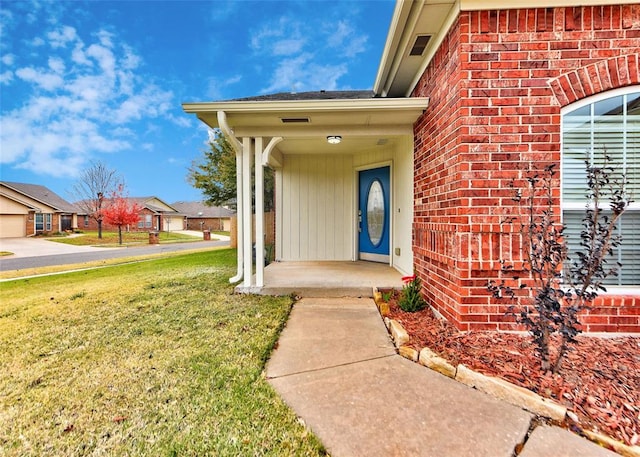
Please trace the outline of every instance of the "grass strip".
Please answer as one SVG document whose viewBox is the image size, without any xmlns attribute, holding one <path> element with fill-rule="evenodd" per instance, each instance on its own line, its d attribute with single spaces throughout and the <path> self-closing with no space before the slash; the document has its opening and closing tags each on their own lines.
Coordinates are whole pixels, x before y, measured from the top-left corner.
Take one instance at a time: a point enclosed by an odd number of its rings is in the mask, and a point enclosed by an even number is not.
<svg viewBox="0 0 640 457">
<path fill-rule="evenodd" d="M 65 236 L 46 238 L 50 241 L 77 246 L 89 246 L 116 247 L 137 245 L 149 243 L 149 233 L 145 231 L 139 232 L 122 232 L 123 243 L 120 246 L 119 242 L 118 232 L 103 231 L 102 238 L 99 238 L 97 231 L 89 231 L 76 234 L 72 236 Z M 159 243 L 166 243 L 192 242 L 202 238 L 175 232 L 157 232 Z"/>
<path fill-rule="evenodd" d="M 226 279 L 234 273 L 235 252 L 229 249 L 178 255 L 148 262 L 0 283 L 0 425 L 0 454 L 9 456 L 52 455 L 324 455 L 324 450 L 318 440 L 300 423 L 264 379 L 261 372 L 292 306 L 289 298 L 234 295 Z"/>
</svg>

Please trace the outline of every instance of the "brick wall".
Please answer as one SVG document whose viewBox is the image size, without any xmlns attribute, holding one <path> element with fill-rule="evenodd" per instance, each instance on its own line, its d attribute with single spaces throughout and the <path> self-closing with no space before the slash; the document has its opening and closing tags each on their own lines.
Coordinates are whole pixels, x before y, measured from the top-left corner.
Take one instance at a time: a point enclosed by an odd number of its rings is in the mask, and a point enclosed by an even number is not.
<svg viewBox="0 0 640 457">
<path fill-rule="evenodd" d="M 152 227 L 145 227 L 139 228 L 137 223 L 129 226 L 128 230 L 132 232 L 143 231 L 149 231 L 154 230 L 154 228 L 157 224 L 157 218 L 152 211 L 144 208 L 140 211 L 140 215 L 143 221 L 146 214 L 152 214 Z M 88 226 L 84 224 L 84 215 L 78 215 L 78 229 L 86 231 L 98 231 L 98 226 L 97 221 L 90 216 Z M 107 223 L 103 220 L 102 227 L 103 231 L 116 231 L 118 230 L 117 226 L 111 225 Z M 127 230 L 124 226 L 122 230 Z"/>
<path fill-rule="evenodd" d="M 491 298 L 486 288 L 487 280 L 499 277 L 500 260 L 519 262 L 520 232 L 507 233 L 500 222 L 515 211 L 509 182 L 521 184 L 530 165 L 560 164 L 560 109 L 574 101 L 615 88 L 639 84 L 640 22 L 640 5 L 583 7 L 461 12 L 412 95 L 430 97 L 430 107 L 415 125 L 415 209 L 413 243 L 416 269 L 425 283 L 425 296 L 439 312 L 461 329 L 514 329 L 512 320 L 504 316 L 505 305 Z M 639 297 L 602 297 L 583 319 L 585 330 L 640 332 Z M 554 183 L 559 215 L 559 180 Z"/>
</svg>

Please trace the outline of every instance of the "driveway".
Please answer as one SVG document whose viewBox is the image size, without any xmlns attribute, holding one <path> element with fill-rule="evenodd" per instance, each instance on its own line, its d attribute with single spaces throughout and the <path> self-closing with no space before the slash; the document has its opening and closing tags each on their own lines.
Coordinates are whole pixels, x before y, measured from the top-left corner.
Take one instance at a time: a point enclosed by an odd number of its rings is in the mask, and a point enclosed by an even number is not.
<svg viewBox="0 0 640 457">
<path fill-rule="evenodd" d="M 101 251 L 107 249 L 111 250 L 120 248 L 110 248 L 87 246 L 76 246 L 52 241 L 42 238 L 0 238 L 0 251 L 12 252 L 14 255 L 2 257 L 5 259 L 9 259 L 21 257 L 36 257 L 52 255 Z"/>
</svg>

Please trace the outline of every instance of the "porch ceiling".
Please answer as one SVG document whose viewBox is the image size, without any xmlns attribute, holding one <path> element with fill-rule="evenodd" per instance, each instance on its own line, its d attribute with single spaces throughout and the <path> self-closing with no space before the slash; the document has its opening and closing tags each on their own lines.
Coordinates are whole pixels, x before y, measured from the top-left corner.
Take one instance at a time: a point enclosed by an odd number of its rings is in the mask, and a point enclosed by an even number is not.
<svg viewBox="0 0 640 457">
<path fill-rule="evenodd" d="M 284 141 L 278 144 L 278 148 L 282 154 L 329 153 L 354 153 L 393 141 L 399 137 L 413 134 L 413 124 L 428 106 L 428 98 L 371 98 L 373 99 L 268 101 L 238 101 L 203 103 L 183 103 L 184 112 L 197 114 L 198 118 L 213 129 L 218 127 L 217 111 L 224 111 L 227 116 L 227 121 L 237 137 L 283 137 Z M 342 142 L 337 145 L 329 145 L 325 138 L 330 135 L 342 135 Z M 308 122 L 286 122 L 282 119 L 308 119 Z"/>
</svg>

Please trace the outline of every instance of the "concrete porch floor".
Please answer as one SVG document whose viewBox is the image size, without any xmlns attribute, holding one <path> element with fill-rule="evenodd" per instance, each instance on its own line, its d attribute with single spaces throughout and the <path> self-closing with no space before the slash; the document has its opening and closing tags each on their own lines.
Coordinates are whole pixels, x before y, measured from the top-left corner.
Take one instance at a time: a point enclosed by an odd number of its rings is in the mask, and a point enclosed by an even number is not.
<svg viewBox="0 0 640 457">
<path fill-rule="evenodd" d="M 265 295 L 287 295 L 294 294 L 303 297 L 371 297 L 373 287 L 384 288 L 401 288 L 403 284 L 401 279 L 403 275 L 395 269 L 386 264 L 363 261 L 303 261 L 299 262 L 275 262 L 270 264 L 265 268 L 264 279 L 265 286 L 260 289 L 254 287 L 248 288 L 241 286 L 236 287 L 236 291 L 242 293 L 255 293 Z"/>
</svg>

